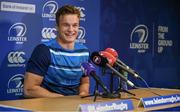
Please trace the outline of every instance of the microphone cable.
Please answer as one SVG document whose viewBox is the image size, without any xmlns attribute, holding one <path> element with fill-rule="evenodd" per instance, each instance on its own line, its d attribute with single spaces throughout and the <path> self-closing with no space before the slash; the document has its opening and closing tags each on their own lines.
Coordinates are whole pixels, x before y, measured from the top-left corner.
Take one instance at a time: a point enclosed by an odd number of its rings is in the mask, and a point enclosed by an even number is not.
<svg viewBox="0 0 180 112">
<path fill-rule="evenodd" d="M 152 91 L 150 87 L 145 80 L 141 77 L 138 78 L 141 79 L 144 83 L 150 92 L 156 95 L 161 96 L 163 96 L 159 94 L 154 92 L 155 91 Z M 138 89 L 142 89 L 142 87 L 137 87 Z"/>
<path fill-rule="evenodd" d="M 143 78 L 139 76 L 138 79 L 140 79 L 142 82 L 143 80 L 143 82 L 146 86 L 150 92 L 158 96 L 163 96 L 157 93 L 153 92 L 148 84 Z M 110 71 L 107 70 L 106 72 L 105 70 L 103 74 L 112 74 L 114 72 Z M 135 89 L 143 89 L 143 87 L 134 86 Z M 103 68 L 106 69 L 108 68 Z"/>
</svg>

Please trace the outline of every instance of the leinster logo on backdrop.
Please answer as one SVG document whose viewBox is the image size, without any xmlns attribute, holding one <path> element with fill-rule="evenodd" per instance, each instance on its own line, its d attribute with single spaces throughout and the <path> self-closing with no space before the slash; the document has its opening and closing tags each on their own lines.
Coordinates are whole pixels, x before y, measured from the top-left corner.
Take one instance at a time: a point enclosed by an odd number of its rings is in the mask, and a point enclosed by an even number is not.
<svg viewBox="0 0 180 112">
<path fill-rule="evenodd" d="M 43 6 L 42 11 L 42 16 L 43 18 L 47 18 L 52 21 L 55 21 L 55 13 L 57 12 L 58 8 L 58 3 L 54 1 L 50 1 L 46 2 Z"/>
<path fill-rule="evenodd" d="M 80 26 L 79 29 L 78 36 L 76 40 L 77 42 L 84 43 L 87 41 L 84 39 L 86 32 L 84 27 Z"/>
<path fill-rule="evenodd" d="M 15 44 L 22 44 L 27 41 L 27 37 L 25 36 L 27 29 L 25 24 L 23 23 L 17 23 L 13 24 L 9 29 L 8 34 L 8 41 L 12 41 L 17 43 Z"/>
<path fill-rule="evenodd" d="M 148 34 L 149 34 L 147 26 L 143 25 L 138 25 L 132 30 L 130 38 L 131 43 L 130 41 L 130 49 L 137 49 L 139 53 L 143 53 L 146 52 L 147 49 L 149 49 L 149 44 L 147 42 Z"/>
<path fill-rule="evenodd" d="M 24 75 L 20 74 L 15 74 L 17 75 L 12 76 L 8 81 L 7 87 L 8 85 L 7 90 L 7 94 L 15 94 L 13 95 L 18 96 L 23 95 L 23 85 Z"/>
</svg>

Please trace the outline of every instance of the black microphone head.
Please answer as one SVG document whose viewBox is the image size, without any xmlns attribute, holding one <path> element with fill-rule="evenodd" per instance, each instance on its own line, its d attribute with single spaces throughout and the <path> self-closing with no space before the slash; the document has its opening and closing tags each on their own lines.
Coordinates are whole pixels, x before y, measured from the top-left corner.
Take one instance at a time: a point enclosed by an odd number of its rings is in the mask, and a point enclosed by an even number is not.
<svg viewBox="0 0 180 112">
<path fill-rule="evenodd" d="M 101 67 L 105 67 L 108 62 L 108 60 L 104 57 L 99 54 L 99 52 L 93 52 L 90 57 L 91 61 L 96 65 L 100 66 Z"/>
</svg>

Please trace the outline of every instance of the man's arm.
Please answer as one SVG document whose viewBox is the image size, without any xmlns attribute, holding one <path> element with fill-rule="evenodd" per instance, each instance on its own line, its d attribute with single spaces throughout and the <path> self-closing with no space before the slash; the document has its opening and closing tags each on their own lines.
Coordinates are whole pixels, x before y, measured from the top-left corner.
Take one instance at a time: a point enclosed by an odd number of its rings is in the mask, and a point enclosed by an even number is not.
<svg viewBox="0 0 180 112">
<path fill-rule="evenodd" d="M 81 80 L 81 84 L 79 88 L 79 95 L 81 96 L 85 96 L 89 95 L 89 82 L 90 84 L 89 78 L 87 75 L 86 77 L 82 77 Z"/>
<path fill-rule="evenodd" d="M 42 76 L 32 73 L 28 72 L 25 73 L 24 84 L 24 96 L 27 98 L 43 97 L 59 97 L 63 96 L 63 95 L 51 92 L 44 88 L 40 86 L 42 82 L 43 78 Z"/>
</svg>

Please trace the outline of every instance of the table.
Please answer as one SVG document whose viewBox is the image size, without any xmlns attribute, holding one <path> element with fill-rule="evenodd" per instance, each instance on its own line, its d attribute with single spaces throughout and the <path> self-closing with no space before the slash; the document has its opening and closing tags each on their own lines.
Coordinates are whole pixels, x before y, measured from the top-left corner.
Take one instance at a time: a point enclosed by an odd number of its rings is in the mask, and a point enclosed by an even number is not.
<svg viewBox="0 0 180 112">
<path fill-rule="evenodd" d="M 153 88 L 149 88 L 151 89 L 146 88 L 142 88 L 140 89 L 134 89 L 128 91 L 132 93 L 133 93 L 137 96 L 133 96 L 127 93 L 123 92 L 121 92 L 121 98 L 112 99 L 108 98 L 103 98 L 99 96 L 97 96 L 96 102 L 93 102 L 94 97 L 90 97 L 82 98 L 79 96 L 69 96 L 54 98 L 38 98 L 28 99 L 14 100 L 4 101 L 0 101 L 0 105 L 13 106 L 13 107 L 22 108 L 27 110 L 38 111 L 76 111 L 80 103 L 81 104 L 88 104 L 93 103 L 110 101 L 119 100 L 124 100 L 128 99 L 132 100 L 134 106 L 134 110 L 137 111 L 143 111 L 154 110 L 163 109 L 167 108 L 176 107 L 180 106 L 180 103 L 163 106 L 156 107 L 154 108 L 150 108 L 146 109 L 142 107 L 138 107 L 138 104 L 140 100 L 140 98 L 159 96 L 155 94 L 163 95 L 178 94 L 180 94 L 180 90 L 175 89 L 171 89 Z M 156 94 L 152 93 L 155 92 Z"/>
</svg>

